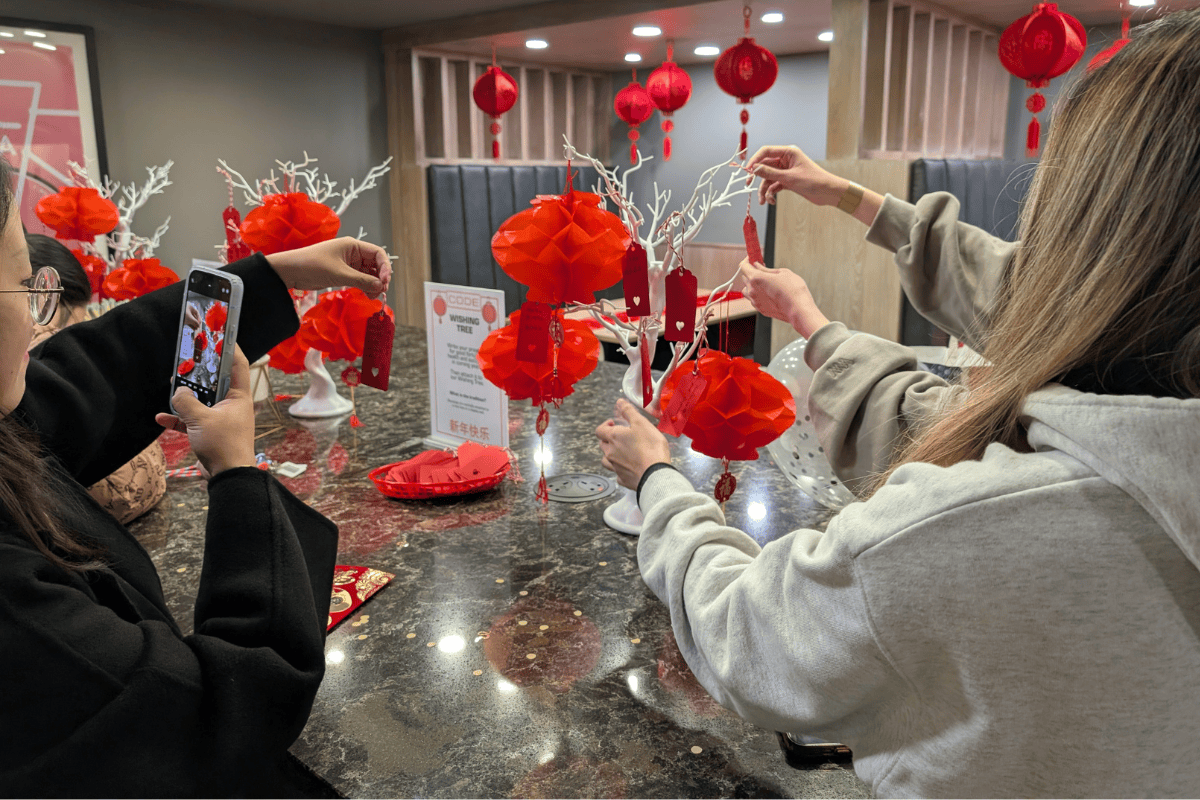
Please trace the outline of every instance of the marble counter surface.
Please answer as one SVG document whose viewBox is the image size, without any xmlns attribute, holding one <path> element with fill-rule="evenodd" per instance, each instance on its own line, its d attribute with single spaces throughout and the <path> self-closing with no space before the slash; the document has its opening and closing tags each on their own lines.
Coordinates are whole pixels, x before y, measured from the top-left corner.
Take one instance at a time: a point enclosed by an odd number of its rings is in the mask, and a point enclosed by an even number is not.
<svg viewBox="0 0 1200 800">
<path fill-rule="evenodd" d="M 642 583 L 636 564 L 636 539 L 606 528 L 601 515 L 616 496 L 575 504 L 535 502 L 537 434 L 528 402 L 510 404 L 510 440 L 525 480 L 470 498 L 404 502 L 385 498 L 366 477 L 371 468 L 415 455 L 430 425 L 424 331 L 399 330 L 390 391 L 357 390 L 358 412 L 365 427 L 351 428 L 345 418 L 312 422 L 277 416 L 265 403 L 258 416 L 261 449 L 274 460 L 308 464 L 305 474 L 281 482 L 340 526 L 339 563 L 371 566 L 395 574 L 394 580 L 329 634 L 326 647 L 327 672 L 309 721 L 292 752 L 347 797 L 868 797 L 868 789 L 844 765 L 797 771 L 785 764 L 773 732 L 755 728 L 716 704 L 694 679 L 675 646 L 666 609 Z M 171 609 L 187 630 L 200 571 L 207 491 L 201 479 L 169 479 L 165 501 L 130 527 L 156 560 Z M 579 471 L 605 475 L 592 431 L 612 410 L 623 367 L 602 363 L 553 414 L 545 439 L 547 476 Z M 798 526 L 822 527 L 829 514 L 789 484 L 765 454 L 759 461 L 733 463 L 740 488 L 727 505 L 727 520 L 764 543 Z M 711 491 L 721 466 L 675 442 L 676 465 L 703 491 Z M 276 381 L 276 392 L 303 392 L 306 378 Z M 180 466 L 192 463 L 185 447 L 167 447 L 169 460 Z"/>
</svg>

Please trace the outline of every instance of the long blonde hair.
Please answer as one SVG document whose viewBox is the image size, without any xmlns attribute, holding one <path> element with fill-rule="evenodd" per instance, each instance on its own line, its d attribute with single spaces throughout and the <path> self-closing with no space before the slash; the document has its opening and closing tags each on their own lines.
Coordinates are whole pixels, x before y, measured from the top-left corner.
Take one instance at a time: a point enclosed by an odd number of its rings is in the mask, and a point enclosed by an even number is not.
<svg viewBox="0 0 1200 800">
<path fill-rule="evenodd" d="M 1023 401 L 1032 392 L 1072 370 L 1091 369 L 1103 376 L 1117 363 L 1138 363 L 1175 397 L 1200 397 L 1200 10 L 1176 12 L 1135 30 L 1133 40 L 1106 64 L 1074 83 L 1056 110 L 1043 157 L 1035 173 L 1020 219 L 1021 243 L 1005 275 L 993 309 L 993 327 L 984 340 L 984 354 L 992 364 L 958 403 L 937 417 L 905 443 L 876 488 L 902 463 L 925 462 L 944 466 L 979 458 L 992 441 L 1027 450 L 1020 414 Z"/>
</svg>

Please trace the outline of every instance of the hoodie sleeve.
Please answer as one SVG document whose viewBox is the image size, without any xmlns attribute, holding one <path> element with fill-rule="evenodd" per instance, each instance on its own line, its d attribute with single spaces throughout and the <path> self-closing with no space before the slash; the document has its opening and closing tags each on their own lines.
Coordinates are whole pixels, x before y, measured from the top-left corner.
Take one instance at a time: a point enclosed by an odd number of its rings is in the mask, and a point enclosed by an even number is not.
<svg viewBox="0 0 1200 800">
<path fill-rule="evenodd" d="M 977 350 L 990 326 L 990 308 L 1017 245 L 992 236 L 981 229 L 959 221 L 960 201 L 948 192 L 935 192 L 921 197 L 914 206 L 888 194 L 865 237 L 867 241 L 895 253 L 904 292 L 921 315 Z"/>
<path fill-rule="evenodd" d="M 805 347 L 805 361 L 814 372 L 807 403 L 817 435 L 835 473 L 856 494 L 862 493 L 878 473 L 885 471 L 905 434 L 915 425 L 950 402 L 964 390 L 919 367 L 913 349 L 869 334 L 852 333 L 841 323 L 834 322 L 817 329 Z"/>
<path fill-rule="evenodd" d="M 891 667 L 874 636 L 852 553 L 834 534 L 800 529 L 760 549 L 748 535 L 727 526 L 714 499 L 696 492 L 685 477 L 672 470 L 661 470 L 647 479 L 640 501 L 645 517 L 638 545 L 639 570 L 650 589 L 668 606 L 679 649 L 698 680 L 716 700 L 748 721 L 771 730 L 815 734 L 848 743 L 873 724 L 881 708 L 903 693 L 904 681 Z"/>
</svg>

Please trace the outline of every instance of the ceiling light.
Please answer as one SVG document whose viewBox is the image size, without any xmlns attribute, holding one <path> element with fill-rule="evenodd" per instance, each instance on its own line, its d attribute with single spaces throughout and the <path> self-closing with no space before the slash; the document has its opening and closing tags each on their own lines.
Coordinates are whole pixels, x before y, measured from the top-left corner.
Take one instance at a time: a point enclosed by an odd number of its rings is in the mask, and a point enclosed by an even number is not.
<svg viewBox="0 0 1200 800">
<path fill-rule="evenodd" d="M 548 41 L 541 39 L 530 39 L 525 42 L 525 46 L 529 49 L 544 49 L 548 47 Z"/>
<path fill-rule="evenodd" d="M 1129 0 L 1130 5 L 1138 7 L 1146 7 L 1155 5 L 1155 0 Z"/>
<path fill-rule="evenodd" d="M 641 25 L 634 27 L 632 31 L 633 35 L 640 37 L 653 37 L 661 35 L 662 31 L 659 27 L 651 25 Z"/>
<path fill-rule="evenodd" d="M 634 63 L 642 61 L 642 57 L 640 54 L 631 52 L 624 55 L 624 59 L 626 62 L 630 62 Z"/>
<path fill-rule="evenodd" d="M 51 51 L 55 51 L 57 49 L 55 45 L 53 45 L 41 42 L 34 42 L 32 46 Z"/>
<path fill-rule="evenodd" d="M 0 31 L 0 37 L 7 38 L 13 38 L 14 34 L 10 32 L 6 31 Z"/>
<path fill-rule="evenodd" d="M 818 34 L 818 40 L 822 42 L 832 42 L 834 39 L 834 31 L 825 31 Z"/>
<path fill-rule="evenodd" d="M 705 57 L 713 56 L 717 55 L 721 52 L 719 47 L 712 45 L 699 45 L 693 51 L 695 55 Z"/>
<path fill-rule="evenodd" d="M 782 12 L 768 12 L 762 15 L 761 20 L 762 22 L 770 24 L 782 23 L 784 19 Z"/>
<path fill-rule="evenodd" d="M 42 32 L 33 30 L 27 30 L 23 32 L 26 36 L 34 38 L 45 38 L 46 34 Z"/>
</svg>

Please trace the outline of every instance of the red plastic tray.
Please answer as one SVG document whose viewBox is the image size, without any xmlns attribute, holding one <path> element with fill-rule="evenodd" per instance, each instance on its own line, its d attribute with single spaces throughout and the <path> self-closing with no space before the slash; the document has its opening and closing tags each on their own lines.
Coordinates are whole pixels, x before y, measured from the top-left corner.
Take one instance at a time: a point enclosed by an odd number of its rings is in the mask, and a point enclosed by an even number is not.
<svg viewBox="0 0 1200 800">
<path fill-rule="evenodd" d="M 368 477 L 373 481 L 380 492 L 387 496 L 399 499 L 426 499 L 470 494 L 490 490 L 499 485 L 508 474 L 511 468 L 511 463 L 505 465 L 493 475 L 466 481 L 446 483 L 423 483 L 395 482 L 386 480 L 386 474 L 392 468 L 404 462 L 397 462 L 376 468 L 369 473 Z"/>
</svg>

